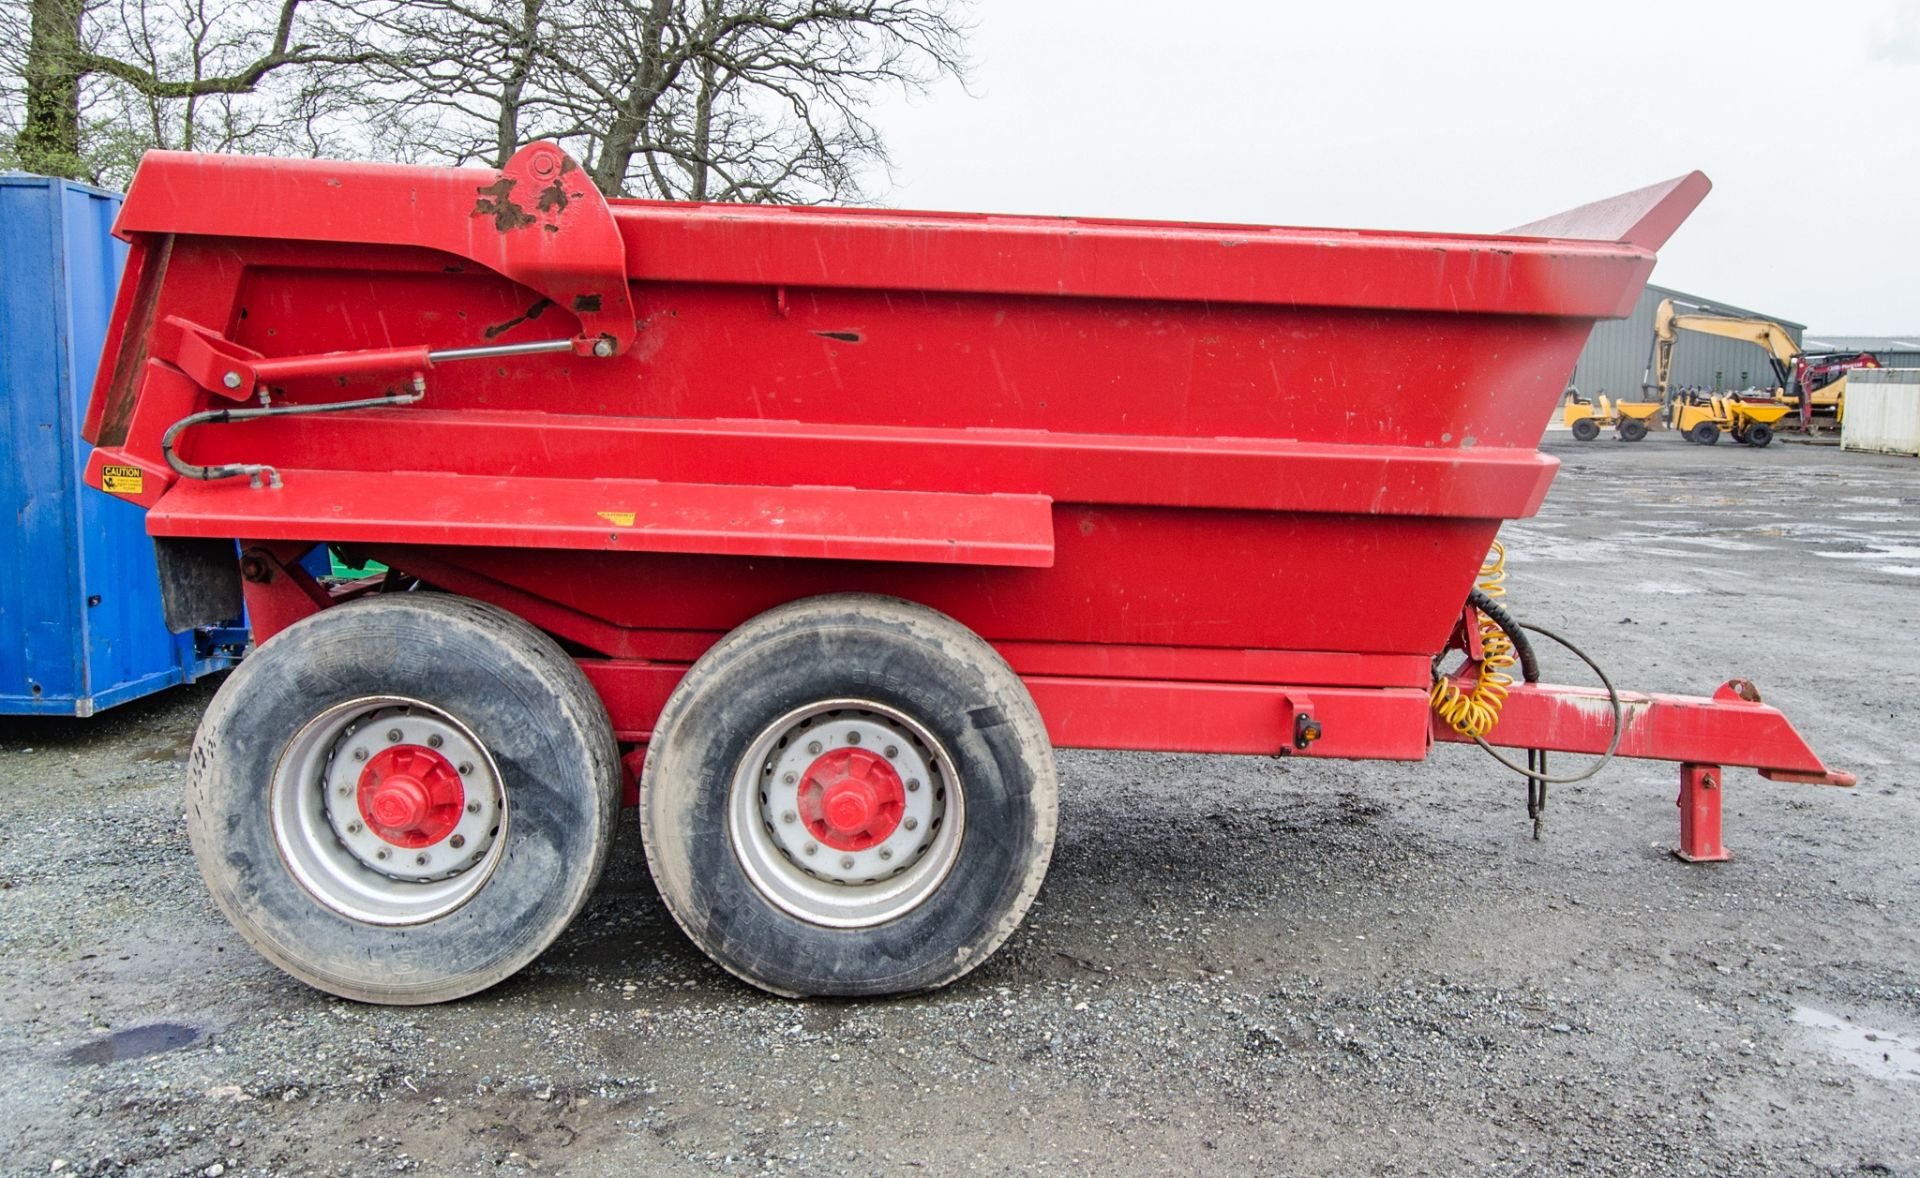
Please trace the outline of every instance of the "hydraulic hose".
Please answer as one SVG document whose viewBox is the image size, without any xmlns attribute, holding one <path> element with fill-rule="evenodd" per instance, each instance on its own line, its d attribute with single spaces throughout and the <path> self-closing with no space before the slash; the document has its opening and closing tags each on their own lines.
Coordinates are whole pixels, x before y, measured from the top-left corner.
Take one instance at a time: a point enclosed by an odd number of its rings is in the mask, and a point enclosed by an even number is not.
<svg viewBox="0 0 1920 1178">
<path fill-rule="evenodd" d="M 256 420 L 266 418 L 414 404 L 425 397 L 424 380 L 415 377 L 414 392 L 326 404 L 211 410 L 190 415 L 177 421 L 166 430 L 161 439 L 162 453 L 169 466 L 184 477 L 207 480 L 249 475 L 258 487 L 263 479 L 268 487 L 280 487 L 280 474 L 270 465 L 258 463 L 232 463 L 216 465 L 200 465 L 188 462 L 176 453 L 174 443 L 179 434 L 196 425 Z"/>
<path fill-rule="evenodd" d="M 1494 727 L 1514 680 L 1506 671 L 1516 664 L 1515 646 L 1504 627 L 1483 611 L 1478 614 L 1477 630 L 1481 650 L 1473 681 L 1465 686 L 1438 671 L 1437 663 L 1430 692 L 1430 705 L 1437 715 L 1460 735 L 1477 740 Z M 1469 597 L 1490 603 L 1504 595 L 1504 548 L 1496 541 L 1479 571 L 1477 582 Z"/>
<path fill-rule="evenodd" d="M 1524 682 L 1539 682 L 1539 671 L 1534 649 L 1520 626 L 1496 599 L 1477 587 L 1469 592 L 1467 602 L 1484 615 L 1492 619 L 1509 640 L 1517 657 Z"/>
<path fill-rule="evenodd" d="M 1593 777 L 1610 762 L 1617 751 L 1624 725 L 1624 711 L 1617 690 L 1597 663 L 1566 638 L 1543 627 L 1518 622 L 1500 603 L 1505 594 L 1504 547 L 1495 541 L 1466 602 L 1477 615 L 1481 654 L 1473 681 L 1465 686 L 1439 671 L 1437 661 L 1429 702 L 1438 716 L 1458 733 L 1469 738 L 1502 765 L 1528 780 L 1528 815 L 1534 822 L 1534 838 L 1541 837 L 1548 785 L 1574 783 Z M 1518 664 L 1523 682 L 1538 683 L 1540 676 L 1536 654 L 1526 633 L 1530 631 L 1561 644 L 1592 669 L 1608 692 L 1613 724 L 1608 746 L 1599 759 L 1576 775 L 1554 776 L 1547 773 L 1547 749 L 1529 749 L 1524 767 L 1504 757 L 1484 737 L 1497 723 L 1513 681 L 1507 670 Z"/>
<path fill-rule="evenodd" d="M 1521 623 L 1519 628 L 1548 638 L 1566 648 L 1590 668 L 1600 680 L 1608 693 L 1612 716 L 1612 733 L 1607 748 L 1593 764 L 1578 774 L 1562 777 L 1554 777 L 1517 765 L 1500 754 L 1481 737 L 1474 737 L 1475 743 L 1501 764 L 1519 774 L 1542 784 L 1569 784 L 1585 780 L 1595 775 L 1615 756 L 1624 728 L 1624 708 L 1617 690 L 1597 663 L 1566 638 L 1546 628 L 1528 623 Z"/>
</svg>

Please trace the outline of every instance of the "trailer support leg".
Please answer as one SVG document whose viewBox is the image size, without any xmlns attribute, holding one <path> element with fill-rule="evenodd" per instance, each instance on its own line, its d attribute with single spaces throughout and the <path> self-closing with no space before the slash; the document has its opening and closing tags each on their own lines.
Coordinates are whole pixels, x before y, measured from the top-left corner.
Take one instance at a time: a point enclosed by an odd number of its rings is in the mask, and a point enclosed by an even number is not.
<svg viewBox="0 0 1920 1178">
<path fill-rule="evenodd" d="M 1681 784 L 1677 804 L 1680 810 L 1680 846 L 1673 851 L 1677 858 L 1687 862 L 1717 862 L 1732 858 L 1722 841 L 1722 771 L 1720 766 L 1686 763 L 1681 765 Z"/>
</svg>

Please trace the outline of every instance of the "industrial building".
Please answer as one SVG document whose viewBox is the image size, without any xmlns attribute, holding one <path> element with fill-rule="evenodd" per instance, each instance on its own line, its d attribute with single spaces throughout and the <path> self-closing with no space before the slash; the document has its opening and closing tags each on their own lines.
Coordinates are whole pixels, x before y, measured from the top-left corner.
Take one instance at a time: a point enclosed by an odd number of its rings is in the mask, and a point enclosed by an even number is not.
<svg viewBox="0 0 1920 1178">
<path fill-rule="evenodd" d="M 1920 333 L 1908 333 L 1899 336 L 1831 335 L 1830 334 L 1808 335 L 1803 338 L 1803 345 L 1808 351 L 1846 353 L 1863 352 L 1873 355 L 1883 368 L 1902 369 L 1920 369 Z"/>
<path fill-rule="evenodd" d="M 1689 309 L 1730 316 L 1766 318 L 1783 326 L 1797 343 L 1804 339 L 1805 325 L 1774 315 L 1655 285 L 1645 287 L 1630 318 L 1597 323 L 1569 381 L 1583 395 L 1590 397 L 1604 392 L 1616 398 L 1637 398 L 1647 373 L 1653 345 L 1653 326 L 1656 308 L 1665 297 L 1689 304 Z M 1736 389 L 1777 383 L 1767 353 L 1757 345 L 1686 332 L 1674 350 L 1672 382 L 1675 387 L 1697 386 L 1715 389 Z"/>
</svg>

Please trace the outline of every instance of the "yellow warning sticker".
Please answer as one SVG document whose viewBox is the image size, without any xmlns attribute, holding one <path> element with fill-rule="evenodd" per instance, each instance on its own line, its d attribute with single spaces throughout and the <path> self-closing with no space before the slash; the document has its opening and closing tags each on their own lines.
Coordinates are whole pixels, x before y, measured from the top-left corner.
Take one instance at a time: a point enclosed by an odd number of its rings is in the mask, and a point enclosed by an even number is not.
<svg viewBox="0 0 1920 1178">
<path fill-rule="evenodd" d="M 598 517 L 620 527 L 632 527 L 635 521 L 636 513 L 629 511 L 602 511 L 597 513 Z"/>
<path fill-rule="evenodd" d="M 143 493 L 144 485 L 143 472 L 137 467 L 118 465 L 107 465 L 102 468 L 102 489 L 110 493 L 128 495 L 138 495 Z"/>
</svg>

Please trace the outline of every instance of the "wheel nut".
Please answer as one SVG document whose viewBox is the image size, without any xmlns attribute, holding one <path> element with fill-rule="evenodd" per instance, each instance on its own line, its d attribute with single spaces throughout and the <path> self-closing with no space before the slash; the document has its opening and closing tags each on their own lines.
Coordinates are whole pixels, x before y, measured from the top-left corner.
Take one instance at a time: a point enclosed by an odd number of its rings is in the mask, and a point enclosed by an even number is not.
<svg viewBox="0 0 1920 1178">
<path fill-rule="evenodd" d="M 816 853 L 818 848 L 817 844 L 809 842 L 803 848 L 803 853 L 810 856 Z"/>
<path fill-rule="evenodd" d="M 790 771 L 783 775 L 783 784 L 792 785 L 797 782 L 797 774 Z"/>
<path fill-rule="evenodd" d="M 398 743 L 402 738 L 402 731 L 397 728 L 387 730 L 386 739 L 391 743 Z"/>
<path fill-rule="evenodd" d="M 415 862 L 417 866 L 424 867 L 428 865 L 429 861 L 429 856 L 425 854 L 417 855 Z"/>
<path fill-rule="evenodd" d="M 467 812 L 476 814 L 479 813 L 482 807 L 480 802 L 476 800 L 468 803 L 466 807 Z"/>
<path fill-rule="evenodd" d="M 458 767 L 457 771 L 461 777 L 469 776 L 474 772 L 471 762 L 462 762 Z"/>
<path fill-rule="evenodd" d="M 909 792 L 916 792 L 920 787 L 921 782 L 917 779 L 909 779 L 906 784 L 906 787 Z"/>
<path fill-rule="evenodd" d="M 902 824 L 906 830 L 911 831 L 916 830 L 918 826 L 918 819 L 910 816 L 904 819 Z"/>
<path fill-rule="evenodd" d="M 852 856 L 843 856 L 840 860 L 840 865 L 842 869 L 851 870 L 854 866 L 855 861 Z"/>
<path fill-rule="evenodd" d="M 428 746 L 435 749 L 442 747 L 444 740 L 442 736 L 438 734 L 430 734 L 427 740 Z"/>
<path fill-rule="evenodd" d="M 351 834 L 357 834 L 361 832 L 362 826 L 358 821 L 353 822 L 349 822 L 346 827 L 347 832 Z"/>
<path fill-rule="evenodd" d="M 368 757 L 368 751 L 364 748 L 355 748 L 352 753 L 353 759 L 357 761 L 365 761 Z"/>
<path fill-rule="evenodd" d="M 893 759 L 897 757 L 899 752 L 897 746 L 889 745 L 884 749 L 884 755 L 889 759 Z"/>
<path fill-rule="evenodd" d="M 893 854 L 890 849 L 882 848 L 879 852 L 879 858 L 884 861 L 890 860 Z"/>
<path fill-rule="evenodd" d="M 821 754 L 823 747 L 820 741 L 813 741 L 808 744 L 807 748 L 808 754 L 816 755 Z"/>
<path fill-rule="evenodd" d="M 449 840 L 449 846 L 456 850 L 463 847 L 466 841 L 464 835 L 454 834 Z"/>
<path fill-rule="evenodd" d="M 390 852 L 384 848 L 380 848 L 375 853 L 377 859 L 385 861 L 390 856 Z"/>
<path fill-rule="evenodd" d="M 796 815 L 794 811 L 789 810 L 783 812 L 781 818 L 783 823 L 792 824 L 796 819 Z"/>
<path fill-rule="evenodd" d="M 350 783 L 340 785 L 337 790 L 337 793 L 342 796 L 350 796 L 354 790 Z"/>
<path fill-rule="evenodd" d="M 846 740 L 849 745 L 857 745 L 861 743 L 861 734 L 857 731 L 852 731 L 847 734 Z"/>
</svg>

